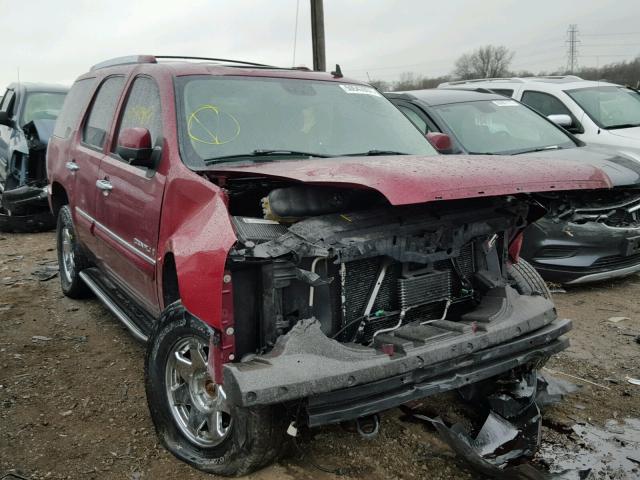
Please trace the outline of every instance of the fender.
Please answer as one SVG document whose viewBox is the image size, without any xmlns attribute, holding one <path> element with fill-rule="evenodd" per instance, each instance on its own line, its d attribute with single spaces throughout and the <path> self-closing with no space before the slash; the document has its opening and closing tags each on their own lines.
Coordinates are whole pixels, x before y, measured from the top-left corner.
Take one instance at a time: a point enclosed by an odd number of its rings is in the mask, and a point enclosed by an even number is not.
<svg viewBox="0 0 640 480">
<path fill-rule="evenodd" d="M 186 175 L 172 180 L 167 187 L 165 194 L 159 242 L 162 253 L 162 259 L 158 267 L 158 278 L 161 278 L 165 255 L 170 252 L 174 257 L 181 300 L 187 310 L 210 326 L 217 329 L 221 328 L 223 276 L 229 251 L 237 240 L 226 207 L 226 196 L 223 190 L 205 179 L 189 171 Z M 159 281 L 157 289 L 163 288 Z M 158 298 L 163 298 L 160 290 Z"/>
</svg>

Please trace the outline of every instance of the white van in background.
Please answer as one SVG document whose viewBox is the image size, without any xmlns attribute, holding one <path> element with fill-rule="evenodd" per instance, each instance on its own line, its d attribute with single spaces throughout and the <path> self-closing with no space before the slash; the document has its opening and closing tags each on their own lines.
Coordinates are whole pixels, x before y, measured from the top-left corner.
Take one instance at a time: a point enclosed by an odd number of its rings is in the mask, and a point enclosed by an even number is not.
<svg viewBox="0 0 640 480">
<path fill-rule="evenodd" d="M 440 84 L 437 88 L 485 90 L 512 97 L 535 109 L 586 143 L 606 145 L 622 149 L 629 147 L 640 148 L 640 93 L 634 89 L 606 82 L 584 80 L 576 76 L 560 76 L 529 77 L 517 78 L 496 78 L 448 82 Z"/>
</svg>

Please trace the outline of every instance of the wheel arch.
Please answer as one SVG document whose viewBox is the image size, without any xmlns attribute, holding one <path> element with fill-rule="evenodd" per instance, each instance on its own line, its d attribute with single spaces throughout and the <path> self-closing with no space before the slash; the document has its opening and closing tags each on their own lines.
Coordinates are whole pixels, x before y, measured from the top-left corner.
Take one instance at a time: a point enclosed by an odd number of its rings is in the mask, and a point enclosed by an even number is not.
<svg viewBox="0 0 640 480">
<path fill-rule="evenodd" d="M 54 216 L 57 217 L 58 214 L 61 208 L 69 203 L 69 198 L 65 188 L 58 182 L 53 182 L 51 186 L 50 201 L 50 206 Z"/>
<path fill-rule="evenodd" d="M 163 308 L 167 307 L 176 301 L 180 299 L 179 281 L 173 252 L 169 252 L 164 255 L 162 266 L 161 287 L 161 292 L 163 303 Z"/>
</svg>

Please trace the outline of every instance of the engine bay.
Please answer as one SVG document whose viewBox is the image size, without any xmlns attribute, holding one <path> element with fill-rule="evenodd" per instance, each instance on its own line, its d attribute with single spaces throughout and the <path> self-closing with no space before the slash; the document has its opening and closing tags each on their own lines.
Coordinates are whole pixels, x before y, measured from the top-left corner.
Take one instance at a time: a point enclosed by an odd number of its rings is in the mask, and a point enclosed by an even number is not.
<svg viewBox="0 0 640 480">
<path fill-rule="evenodd" d="M 507 272 L 509 243 L 527 225 L 532 200 L 523 195 L 393 207 L 376 191 L 293 185 L 255 178 L 230 180 L 225 186 L 238 242 L 229 255 L 228 267 L 233 276 L 235 329 L 238 333 L 236 349 L 241 357 L 268 352 L 280 338 L 303 319 L 316 318 L 324 335 L 350 345 L 380 348 L 386 335 L 405 325 L 432 326 L 457 330 L 462 327 L 455 322 L 470 318 L 488 291 L 510 284 Z"/>
</svg>

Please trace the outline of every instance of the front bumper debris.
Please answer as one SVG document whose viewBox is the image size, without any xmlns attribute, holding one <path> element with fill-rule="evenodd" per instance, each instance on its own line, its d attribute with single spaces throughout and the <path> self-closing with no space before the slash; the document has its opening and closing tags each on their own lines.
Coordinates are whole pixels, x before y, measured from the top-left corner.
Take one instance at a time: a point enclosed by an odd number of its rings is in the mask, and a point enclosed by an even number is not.
<svg viewBox="0 0 640 480">
<path fill-rule="evenodd" d="M 224 383 L 229 400 L 241 406 L 265 405 L 300 399 L 309 399 L 309 424 L 314 425 L 335 422 L 377 412 L 408 401 L 455 388 L 505 372 L 519 365 L 545 362 L 549 355 L 567 348 L 568 340 L 560 337 L 571 328 L 571 321 L 557 320 L 553 303 L 539 296 L 520 296 L 508 286 L 488 293 L 468 321 L 432 323 L 424 326 L 409 324 L 393 333 L 394 353 L 388 356 L 381 349 L 342 344 L 326 337 L 315 318 L 301 321 L 286 335 L 281 337 L 272 351 L 246 362 L 225 364 Z M 405 339 L 410 333 L 412 340 Z"/>
<path fill-rule="evenodd" d="M 578 284 L 626 276 L 640 271 L 640 228 L 611 227 L 602 223 L 590 222 L 579 224 L 563 222 L 557 223 L 550 219 L 543 218 L 527 228 L 524 235 L 524 240 L 521 256 L 531 263 L 546 280 L 564 284 Z"/>
<path fill-rule="evenodd" d="M 5 191 L 2 194 L 2 202 L 4 207 L 10 210 L 14 208 L 30 205 L 33 206 L 47 206 L 48 194 L 46 187 L 37 187 L 25 185 L 17 188 Z"/>
</svg>

